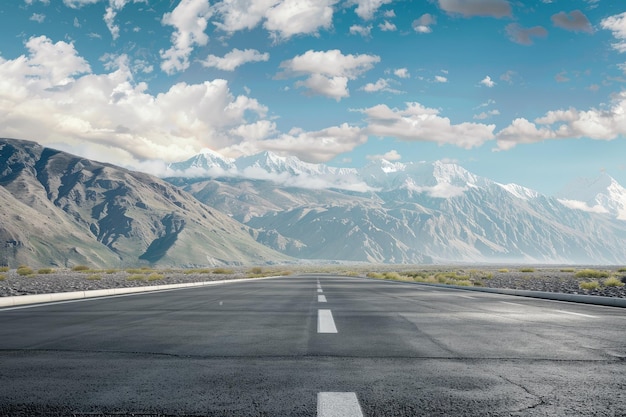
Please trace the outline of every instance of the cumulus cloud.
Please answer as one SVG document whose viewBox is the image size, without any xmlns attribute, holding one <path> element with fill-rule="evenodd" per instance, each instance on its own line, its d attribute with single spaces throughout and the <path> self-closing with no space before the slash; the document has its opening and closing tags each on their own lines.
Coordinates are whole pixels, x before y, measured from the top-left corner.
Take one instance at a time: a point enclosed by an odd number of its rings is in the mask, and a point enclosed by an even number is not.
<svg viewBox="0 0 626 417">
<path fill-rule="evenodd" d="M 43 23 L 45 19 L 46 16 L 43 14 L 35 13 L 28 19 L 39 23 Z"/>
<path fill-rule="evenodd" d="M 406 103 L 406 109 L 390 108 L 384 104 L 361 110 L 366 115 L 368 124 L 367 133 L 383 137 L 393 137 L 407 141 L 415 141 L 434 142 L 440 144 L 450 144 L 468 149 L 482 145 L 485 141 L 495 139 L 494 133 L 495 125 L 489 125 L 465 122 L 458 124 L 452 124 L 449 118 L 440 116 L 437 109 L 427 108 L 416 102 Z"/>
<path fill-rule="evenodd" d="M 608 17 L 602 20 L 600 24 L 602 28 L 608 30 L 612 31 L 613 36 L 617 39 L 617 42 L 612 44 L 613 48 L 622 53 L 626 51 L 626 12 L 620 14 Z"/>
<path fill-rule="evenodd" d="M 275 39 L 286 39 L 296 35 L 317 33 L 320 28 L 328 28 L 332 25 L 333 7 L 339 0 L 223 0 L 213 7 L 223 20 L 214 22 L 218 28 L 227 32 L 234 32 L 246 29 L 250 30 L 263 22 L 263 27 L 271 33 Z"/>
<path fill-rule="evenodd" d="M 480 81 L 480 84 L 489 88 L 491 88 L 495 86 L 496 84 L 491 78 L 490 76 L 486 76 L 483 80 Z"/>
<path fill-rule="evenodd" d="M 373 161 L 377 160 L 381 160 L 394 161 L 399 160 L 402 158 L 400 154 L 395 150 L 390 150 L 390 151 L 383 154 L 371 155 L 367 155 L 366 158 Z"/>
<path fill-rule="evenodd" d="M 257 132 L 255 139 L 264 140 L 263 133 L 273 134 L 272 123 L 267 121 L 267 108 L 251 97 L 233 95 L 229 89 L 227 81 L 219 79 L 198 84 L 176 83 L 163 93 L 150 94 L 147 83 L 134 83 L 128 56 L 111 57 L 105 64 L 107 72 L 94 75 L 85 59 L 80 57 L 72 44 L 61 41 L 54 43 L 46 37 L 36 37 L 25 43 L 29 53 L 12 60 L 0 59 L 0 136 L 36 139 L 41 143 L 77 153 L 76 149 L 92 149 L 91 158 L 124 166 L 136 166 L 140 161 L 158 159 L 169 161 L 183 160 L 204 147 L 220 149 L 240 143 L 245 139 L 238 134 Z"/>
<path fill-rule="evenodd" d="M 371 34 L 372 27 L 371 25 L 367 26 L 356 25 L 352 25 L 349 30 L 351 35 L 356 35 L 356 34 L 360 35 L 364 37 L 369 37 Z"/>
<path fill-rule="evenodd" d="M 536 26 L 531 28 L 524 28 L 516 23 L 512 23 L 506 26 L 506 31 L 511 41 L 524 45 L 532 45 L 533 42 L 532 37 L 545 37 L 549 34 L 546 29 L 540 26 Z"/>
<path fill-rule="evenodd" d="M 367 142 L 367 135 L 361 128 L 344 123 L 339 126 L 335 126 L 316 131 L 307 131 L 297 128 L 292 129 L 287 133 L 279 134 L 269 139 L 254 141 L 249 141 L 223 149 L 223 153 L 236 156 L 255 154 L 265 150 L 287 155 L 294 155 L 306 162 L 315 163 L 326 162 L 343 153 L 349 152 L 358 146 Z"/>
<path fill-rule="evenodd" d="M 101 0 L 63 0 L 63 3 L 67 6 L 71 8 L 79 8 L 85 6 L 85 5 L 94 4 L 100 1 Z"/>
<path fill-rule="evenodd" d="M 259 51 L 252 49 L 240 50 L 235 48 L 223 57 L 219 57 L 214 55 L 209 55 L 206 60 L 201 62 L 204 67 L 214 67 L 226 71 L 233 71 L 238 67 L 246 63 L 253 62 L 269 61 L 269 53 L 260 53 Z"/>
<path fill-rule="evenodd" d="M 396 77 L 401 78 L 410 78 L 410 74 L 407 68 L 398 68 L 393 71 L 393 73 Z"/>
<path fill-rule="evenodd" d="M 196 45 L 202 46 L 207 44 L 209 40 L 208 36 L 203 32 L 206 30 L 208 19 L 212 16 L 212 12 L 208 0 L 182 0 L 171 13 L 164 14 L 162 21 L 163 25 L 173 26 L 175 30 L 171 38 L 172 46 L 167 50 L 161 50 L 160 55 L 162 59 L 161 69 L 168 74 L 173 74 L 177 72 L 185 70 L 189 67 L 189 57 Z"/>
<path fill-rule="evenodd" d="M 439 75 L 437 75 L 434 77 L 434 81 L 438 83 L 447 83 L 448 81 L 447 77 L 441 76 Z"/>
<path fill-rule="evenodd" d="M 488 111 L 479 113 L 479 114 L 473 116 L 473 119 L 478 120 L 484 120 L 490 118 L 490 117 L 500 115 L 500 114 L 499 110 L 495 109 Z"/>
<path fill-rule="evenodd" d="M 436 19 L 433 15 L 426 13 L 417 19 L 413 21 L 412 26 L 415 31 L 419 33 L 431 33 L 432 31 L 431 25 L 432 26 L 436 24 Z"/>
<path fill-rule="evenodd" d="M 508 1 L 504 0 L 438 0 L 439 7 L 445 11 L 452 14 L 459 14 L 465 17 L 480 16 L 492 17 L 499 18 L 511 16 L 511 6 Z"/>
<path fill-rule="evenodd" d="M 552 23 L 557 27 L 576 32 L 580 31 L 589 33 L 593 33 L 593 29 L 590 22 L 586 16 L 579 10 L 575 10 L 569 13 L 563 11 L 551 16 Z"/>
<path fill-rule="evenodd" d="M 360 89 L 366 92 L 376 92 L 383 91 L 398 94 L 402 92 L 391 87 L 393 80 L 381 78 L 374 83 L 368 83 Z"/>
<path fill-rule="evenodd" d="M 309 93 L 323 95 L 338 100 L 349 96 L 347 84 L 349 80 L 354 80 L 360 75 L 369 70 L 380 61 L 380 57 L 366 54 L 356 55 L 349 54 L 344 56 L 339 50 L 319 51 L 309 50 L 303 54 L 281 63 L 282 72 L 278 74 L 276 78 L 283 78 L 307 76 L 306 81 L 297 81 L 296 86 L 306 88 Z"/>
<path fill-rule="evenodd" d="M 369 20 L 373 18 L 378 9 L 383 5 L 391 3 L 394 0 L 350 0 L 349 5 L 357 5 L 355 12 L 359 17 L 365 20 Z"/>
<path fill-rule="evenodd" d="M 498 149 L 504 150 L 509 149 L 521 143 L 532 143 L 552 139 L 562 139 L 585 138 L 597 140 L 613 140 L 626 134 L 626 92 L 622 92 L 617 97 L 612 105 L 606 109 L 593 109 L 582 111 L 572 108 L 565 110 L 548 111 L 543 117 L 538 118 L 531 122 L 523 118 L 515 119 L 513 123 L 501 131 L 497 133 L 497 139 Z"/>
<path fill-rule="evenodd" d="M 378 25 L 380 30 L 383 31 L 396 31 L 397 29 L 396 25 L 392 23 L 387 20 L 384 21 L 384 22 Z"/>
</svg>

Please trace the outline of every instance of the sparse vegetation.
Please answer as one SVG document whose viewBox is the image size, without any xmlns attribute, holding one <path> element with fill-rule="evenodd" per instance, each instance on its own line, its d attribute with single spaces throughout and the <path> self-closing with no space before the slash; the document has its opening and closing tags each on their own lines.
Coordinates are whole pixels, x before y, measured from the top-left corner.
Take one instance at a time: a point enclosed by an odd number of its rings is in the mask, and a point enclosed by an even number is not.
<svg viewBox="0 0 626 417">
<path fill-rule="evenodd" d="M 212 270 L 207 268 L 202 268 L 204 269 L 189 269 L 184 271 L 184 274 L 188 275 L 195 274 L 210 274 L 214 272 Z"/>
<path fill-rule="evenodd" d="M 10 268 L 7 266 L 4 266 L 0 267 L 0 272 L 8 272 Z"/>
<path fill-rule="evenodd" d="M 214 275 L 215 274 L 234 274 L 234 270 L 230 269 L 222 268 L 217 268 L 212 271 Z"/>
<path fill-rule="evenodd" d="M 77 272 L 85 272 L 90 270 L 90 268 L 88 266 L 84 265 L 77 265 L 72 268 L 72 271 Z"/>
<path fill-rule="evenodd" d="M 621 280 L 616 277 L 609 277 L 603 281 L 603 285 L 607 287 L 621 287 L 625 285 Z"/>
<path fill-rule="evenodd" d="M 154 272 L 147 276 L 148 281 L 153 281 L 160 280 L 164 279 L 164 274 Z"/>
<path fill-rule="evenodd" d="M 251 274 L 259 275 L 263 273 L 263 269 L 260 267 L 254 267 L 248 272 Z"/>
<path fill-rule="evenodd" d="M 618 272 L 626 272 L 626 267 L 622 267 L 618 269 Z M 0 270 L 1 272 L 1 268 Z"/>
<path fill-rule="evenodd" d="M 104 272 L 107 274 L 112 274 L 120 271 L 117 269 L 106 269 Z"/>
<path fill-rule="evenodd" d="M 50 274 L 54 272 L 55 271 L 51 268 L 42 268 L 37 271 L 38 274 Z"/>
<path fill-rule="evenodd" d="M 101 275 L 97 274 L 91 274 L 87 276 L 88 281 L 89 280 L 100 280 L 102 278 Z"/>
<path fill-rule="evenodd" d="M 585 269 L 577 272 L 576 271 L 575 277 L 580 278 L 589 278 L 593 279 L 608 278 L 610 274 L 606 271 L 602 271 L 590 269 Z"/>
<path fill-rule="evenodd" d="M 563 268 L 559 270 L 561 271 L 560 272 L 568 273 L 572 273 L 576 271 L 575 270 L 574 268 Z"/>
<path fill-rule="evenodd" d="M 16 273 L 21 276 L 27 276 L 34 275 L 34 271 L 30 267 L 23 265 L 22 265 L 17 268 Z"/>
<path fill-rule="evenodd" d="M 133 274 L 129 276 L 128 275 L 127 280 L 132 281 L 138 281 L 147 279 L 145 274 Z"/>
<path fill-rule="evenodd" d="M 584 290 L 595 290 L 601 287 L 599 282 L 594 280 L 595 281 L 587 281 L 579 283 L 579 287 Z"/>
<path fill-rule="evenodd" d="M 523 267 L 525 268 L 520 268 L 519 271 L 525 273 L 530 273 L 535 272 L 535 269 L 530 267 Z"/>
<path fill-rule="evenodd" d="M 509 269 L 503 268 L 501 269 L 499 269 L 498 272 L 503 273 L 508 273 L 509 271 Z"/>
<path fill-rule="evenodd" d="M 0 274 L 0 281 L 4 281 L 6 279 L 6 275 L 4 274 Z"/>
</svg>

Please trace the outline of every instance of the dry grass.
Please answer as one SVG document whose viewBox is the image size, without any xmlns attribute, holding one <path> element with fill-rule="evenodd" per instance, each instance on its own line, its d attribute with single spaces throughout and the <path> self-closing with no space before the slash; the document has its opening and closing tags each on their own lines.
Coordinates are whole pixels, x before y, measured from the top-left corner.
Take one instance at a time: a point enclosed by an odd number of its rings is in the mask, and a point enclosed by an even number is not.
<svg viewBox="0 0 626 417">
<path fill-rule="evenodd" d="M 587 281 L 579 283 L 579 287 L 584 290 L 594 290 L 600 288 L 600 284 L 599 282 L 594 280 L 595 281 Z"/>
<path fill-rule="evenodd" d="M 7 266 L 4 266 L 0 267 L 0 272 L 8 272 L 10 268 Z"/>
<path fill-rule="evenodd" d="M 4 281 L 6 279 L 6 275 L 4 274 L 0 274 L 0 281 Z"/>
<path fill-rule="evenodd" d="M 16 273 L 21 276 L 29 276 L 34 275 L 34 270 L 27 266 L 23 265 L 22 265 L 17 268 Z"/>
<path fill-rule="evenodd" d="M 217 268 L 212 271 L 213 274 L 219 274 L 230 275 L 235 273 L 234 270 L 225 268 Z"/>
<path fill-rule="evenodd" d="M 54 269 L 50 268 L 42 268 L 38 270 L 37 273 L 40 274 L 44 275 L 45 274 L 50 274 L 54 272 Z"/>
<path fill-rule="evenodd" d="M 603 281 L 603 285 L 606 287 L 621 287 L 625 285 L 621 280 L 616 277 L 609 277 Z"/>
<path fill-rule="evenodd" d="M 530 267 L 526 267 L 524 268 L 520 268 L 518 272 L 529 273 L 535 272 L 535 269 Z"/>
<path fill-rule="evenodd" d="M 90 269 L 88 266 L 84 265 L 77 265 L 72 268 L 72 271 L 77 272 L 86 272 L 90 270 Z"/>
<path fill-rule="evenodd" d="M 576 271 L 575 277 L 580 278 L 594 278 L 592 279 L 608 278 L 610 274 L 606 271 L 602 271 L 590 269 L 585 269 L 577 272 Z"/>
</svg>

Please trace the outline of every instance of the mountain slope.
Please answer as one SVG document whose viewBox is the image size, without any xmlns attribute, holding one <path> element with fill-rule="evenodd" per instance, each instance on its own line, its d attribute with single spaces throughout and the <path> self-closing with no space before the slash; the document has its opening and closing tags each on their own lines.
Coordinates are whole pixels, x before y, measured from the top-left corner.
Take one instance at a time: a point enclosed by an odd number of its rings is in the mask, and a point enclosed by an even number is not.
<svg viewBox="0 0 626 417">
<path fill-rule="evenodd" d="M 176 187 L 155 177 L 84 159 L 62 152 L 42 147 L 34 142 L 0 139 L 0 198 L 3 204 L 0 210 L 0 240 L 5 246 L 4 263 L 26 263 L 44 265 L 68 265 L 87 263 L 99 266 L 135 265 L 141 263 L 176 266 L 189 265 L 245 264 L 283 261 L 288 258 L 257 243 L 248 229 L 225 215 L 200 203 L 193 197 Z"/>
<path fill-rule="evenodd" d="M 300 165 L 293 159 L 274 160 L 262 155 L 237 160 L 239 174 L 246 171 L 248 163 L 281 181 L 254 181 L 240 178 L 170 179 L 176 184 L 186 189 L 201 201 L 213 204 L 256 230 L 255 237 L 288 255 L 303 258 L 400 263 L 441 262 L 484 262 L 599 263 L 626 264 L 626 222 L 620 220 L 618 209 L 610 212 L 611 204 L 620 196 L 618 184 L 610 181 L 608 190 L 598 202 L 606 206 L 602 213 L 586 211 L 516 184 L 499 184 L 487 178 L 477 176 L 456 164 L 441 162 L 394 163 L 382 160 L 373 162 L 361 169 L 342 172 L 335 169 L 335 178 L 330 183 L 342 183 L 342 177 L 363 183 L 368 192 L 357 192 L 339 188 L 318 190 L 285 186 L 284 176 L 294 175 L 311 179 L 332 171 L 329 167 L 308 167 L 306 172 L 294 168 Z"/>
</svg>

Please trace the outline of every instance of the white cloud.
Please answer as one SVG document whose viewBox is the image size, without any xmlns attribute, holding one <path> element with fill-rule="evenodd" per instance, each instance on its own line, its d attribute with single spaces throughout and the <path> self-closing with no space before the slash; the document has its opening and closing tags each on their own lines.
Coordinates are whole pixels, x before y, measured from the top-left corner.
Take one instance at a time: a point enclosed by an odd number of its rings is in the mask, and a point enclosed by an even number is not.
<svg viewBox="0 0 626 417">
<path fill-rule="evenodd" d="M 400 154 L 395 150 L 390 150 L 392 151 L 387 152 L 384 154 L 371 155 L 367 155 L 366 158 L 373 161 L 377 160 L 381 160 L 394 161 L 399 160 L 402 158 Z"/>
<path fill-rule="evenodd" d="M 575 10 L 569 13 L 563 12 L 563 11 L 551 16 L 552 23 L 557 27 L 576 32 L 581 31 L 589 33 L 593 33 L 593 29 L 590 22 L 586 16 L 579 10 Z"/>
<path fill-rule="evenodd" d="M 546 29 L 540 26 L 536 26 L 531 28 L 524 28 L 516 23 L 512 23 L 507 25 L 505 29 L 510 39 L 514 42 L 524 45 L 531 45 L 533 42 L 532 37 L 545 37 L 549 34 Z"/>
<path fill-rule="evenodd" d="M 512 124 L 501 131 L 497 133 L 498 149 L 509 149 L 520 143 L 532 143 L 544 140 L 555 139 L 587 138 L 597 140 L 613 140 L 626 134 L 626 92 L 622 92 L 617 97 L 612 106 L 606 109 L 593 109 L 582 111 L 572 108 L 565 110 L 548 111 L 543 117 L 535 119 L 534 123 L 522 118 L 514 120 Z"/>
<path fill-rule="evenodd" d="M 436 24 L 436 19 L 433 15 L 426 13 L 419 18 L 413 21 L 412 26 L 415 31 L 419 33 L 431 33 L 432 31 L 431 26 Z"/>
<path fill-rule="evenodd" d="M 349 97 L 349 91 L 347 86 L 348 78 L 341 76 L 328 77 L 321 74 L 312 74 L 305 80 L 296 82 L 295 86 L 299 88 L 301 87 L 306 89 L 310 95 L 320 95 L 335 99 L 336 101 L 340 101 L 342 98 Z"/>
<path fill-rule="evenodd" d="M 79 8 L 85 6 L 85 5 L 94 4 L 100 1 L 101 0 L 63 0 L 63 3 L 67 6 L 71 8 Z"/>
<path fill-rule="evenodd" d="M 355 12 L 359 17 L 365 20 L 369 20 L 373 18 L 378 9 L 383 5 L 391 3 L 394 0 L 350 0 L 348 4 L 351 5 L 357 5 Z"/>
<path fill-rule="evenodd" d="M 484 120 L 490 118 L 490 117 L 500 115 L 500 111 L 496 109 L 488 111 L 479 113 L 479 114 L 473 116 L 473 119 L 480 120 Z"/>
<path fill-rule="evenodd" d="M 246 29 L 251 30 L 262 22 L 265 29 L 271 32 L 276 39 L 286 39 L 296 35 L 317 33 L 320 28 L 330 28 L 334 11 L 333 6 L 339 0 L 224 0 L 213 6 L 217 13 L 222 17 L 222 21 L 214 22 L 217 27 L 227 32 L 234 32 Z"/>
<path fill-rule="evenodd" d="M 29 20 L 38 22 L 39 23 L 43 23 L 46 17 L 44 14 L 34 13 L 33 14 L 29 19 Z"/>
<path fill-rule="evenodd" d="M 307 88 L 313 94 L 320 94 L 338 100 L 349 95 L 347 84 L 348 80 L 353 80 L 363 73 L 371 69 L 375 63 L 381 61 L 378 56 L 364 54 L 360 55 L 343 55 L 340 50 L 318 51 L 309 50 L 303 54 L 281 63 L 282 73 L 277 74 L 277 78 L 308 76 L 307 80 L 297 82 L 295 86 Z"/>
<path fill-rule="evenodd" d="M 233 71 L 238 67 L 246 63 L 253 62 L 269 61 L 269 53 L 260 53 L 259 51 L 252 49 L 240 50 L 236 48 L 222 57 L 218 57 L 214 55 L 209 55 L 206 60 L 201 62 L 204 67 L 214 67 L 226 71 Z"/>
<path fill-rule="evenodd" d="M 364 37 L 369 37 L 371 34 L 372 26 L 370 25 L 368 26 L 352 25 L 349 30 L 350 30 L 350 34 L 354 35 L 358 34 Z"/>
<path fill-rule="evenodd" d="M 439 75 L 437 75 L 434 77 L 434 81 L 438 83 L 447 83 L 448 81 L 447 77 L 441 76 Z"/>
<path fill-rule="evenodd" d="M 406 109 L 392 109 L 384 104 L 361 110 L 367 117 L 368 124 L 367 133 L 383 137 L 394 137 L 402 140 L 432 142 L 440 144 L 450 144 L 468 149 L 482 145 L 485 141 L 495 139 L 493 132 L 495 125 L 488 125 L 466 122 L 458 124 L 452 124 L 449 118 L 439 116 L 439 110 L 425 107 L 418 103 L 406 103 Z"/>
<path fill-rule="evenodd" d="M 247 140 L 239 135 L 256 133 L 253 140 L 264 140 L 263 133 L 273 134 L 272 123 L 266 120 L 267 108 L 252 98 L 243 95 L 234 96 L 230 91 L 226 80 L 215 80 L 198 84 L 176 83 L 164 92 L 154 95 L 150 93 L 147 83 L 134 83 L 128 56 L 109 57 L 105 63 L 107 73 L 93 75 L 87 62 L 78 55 L 73 45 L 61 41 L 56 43 L 45 37 L 37 37 L 27 41 L 28 54 L 12 60 L 0 59 L 0 136 L 34 139 L 41 143 L 77 153 L 78 149 L 93 152 L 88 157 L 125 166 L 137 166 L 139 161 L 157 159 L 180 161 L 196 153 L 206 146 L 219 150 Z"/>
<path fill-rule="evenodd" d="M 504 0 L 438 0 L 440 8 L 449 13 L 454 14 L 459 14 L 465 17 L 479 16 L 483 16 L 499 18 L 511 16 L 511 6 L 508 1 Z"/>
<path fill-rule="evenodd" d="M 410 74 L 407 68 L 398 68 L 393 71 L 394 75 L 399 78 L 410 78 Z"/>
<path fill-rule="evenodd" d="M 31 5 L 38 0 L 24 0 L 27 5 Z M 51 2 L 48 0 L 39 0 L 42 3 L 46 5 L 47 5 Z"/>
<path fill-rule="evenodd" d="M 382 23 L 378 25 L 380 30 L 383 31 L 396 31 L 397 29 L 396 25 L 386 20 Z"/>
<path fill-rule="evenodd" d="M 500 80 L 504 81 L 510 84 L 514 83 L 513 82 L 513 79 L 516 75 L 517 73 L 515 71 L 509 70 L 500 76 Z"/>
<path fill-rule="evenodd" d="M 333 5 L 339 0 L 284 0 L 266 11 L 266 21 L 263 26 L 269 31 L 273 33 L 276 38 L 282 39 L 286 39 L 298 34 L 314 34 L 321 28 L 328 28 L 332 25 L 333 9 Z"/>
<path fill-rule="evenodd" d="M 391 18 L 396 17 L 395 11 L 393 10 L 386 10 L 383 15 L 387 18 Z"/>
<path fill-rule="evenodd" d="M 367 92 L 377 92 L 381 91 L 390 92 L 396 94 L 402 93 L 400 91 L 391 87 L 390 83 L 394 81 L 381 78 L 375 82 L 377 83 L 368 83 L 360 89 Z"/>
<path fill-rule="evenodd" d="M 480 84 L 490 88 L 494 87 L 497 84 L 489 77 L 491 76 L 486 76 L 482 81 L 481 79 Z"/>
<path fill-rule="evenodd" d="M 558 199 L 559 202 L 569 208 L 582 211 L 602 214 L 609 213 L 607 209 L 600 205 L 599 204 L 592 207 L 585 202 L 574 200 L 562 199 Z"/>
<path fill-rule="evenodd" d="M 626 12 L 620 14 L 608 17 L 602 20 L 600 24 L 602 28 L 608 30 L 612 31 L 613 36 L 617 39 L 617 42 L 612 44 L 613 48 L 622 53 L 626 51 Z"/>
<path fill-rule="evenodd" d="M 132 1 L 134 3 L 147 3 L 147 0 L 109 0 L 109 5 L 106 9 L 104 17 L 104 20 L 112 36 L 113 40 L 116 40 L 119 36 L 119 27 L 115 23 L 115 19 L 119 11 L 120 11 L 128 4 Z"/>
<path fill-rule="evenodd" d="M 189 67 L 189 57 L 196 45 L 202 46 L 207 44 L 209 39 L 204 32 L 207 26 L 207 23 L 212 14 L 208 0 L 181 0 L 177 7 L 170 13 L 165 13 L 162 19 L 162 24 L 172 26 L 176 29 L 171 38 L 172 46 L 167 50 L 161 50 L 160 55 L 163 60 L 161 64 L 161 69 L 168 74 L 172 74 L 176 72 L 183 71 Z"/>
<path fill-rule="evenodd" d="M 361 128 L 344 123 L 339 126 L 335 126 L 316 131 L 307 131 L 297 128 L 292 129 L 288 132 L 269 139 L 254 141 L 248 141 L 225 149 L 223 153 L 236 156 L 253 154 L 267 150 L 281 154 L 294 155 L 306 162 L 315 163 L 326 162 L 343 153 L 349 152 L 358 146 L 367 142 L 367 135 Z"/>
</svg>

